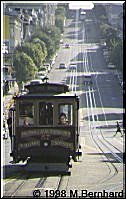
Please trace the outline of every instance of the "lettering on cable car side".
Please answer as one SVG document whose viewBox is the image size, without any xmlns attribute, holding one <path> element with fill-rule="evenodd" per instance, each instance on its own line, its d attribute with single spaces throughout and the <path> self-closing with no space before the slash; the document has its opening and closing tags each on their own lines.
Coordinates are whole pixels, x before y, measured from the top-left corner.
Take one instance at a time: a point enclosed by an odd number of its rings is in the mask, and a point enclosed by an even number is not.
<svg viewBox="0 0 126 199">
<path fill-rule="evenodd" d="M 55 140 L 52 140 L 51 143 L 52 146 L 61 146 L 65 148 L 70 148 L 72 151 L 74 147 L 73 148 L 73 143 L 68 142 L 61 140 L 57 140 L 59 139 Z"/>
<path fill-rule="evenodd" d="M 18 150 L 19 150 L 23 148 L 24 149 L 25 148 L 29 148 L 35 146 L 40 146 L 40 141 L 32 140 L 32 141 L 25 143 L 20 143 L 18 146 Z"/>
<path fill-rule="evenodd" d="M 38 130 L 39 134 L 37 133 L 35 134 L 40 135 L 40 138 L 36 138 L 36 136 L 30 138 L 30 140 L 27 139 L 31 136 L 33 136 L 35 132 L 34 133 L 31 131 L 29 132 L 32 132 L 28 138 L 28 136 L 24 136 L 23 139 L 25 139 L 25 143 L 24 140 L 19 143 L 18 145 L 18 149 L 21 150 L 21 149 L 33 147 L 38 146 L 40 147 L 41 145 L 41 141 L 47 140 L 51 142 L 50 143 L 52 147 L 55 146 L 61 146 L 65 148 L 68 148 L 72 150 L 74 149 L 73 143 L 71 143 L 70 139 L 69 141 L 70 135 L 72 133 L 66 131 L 57 131 L 57 132 L 54 130 L 56 132 L 55 136 L 56 136 L 55 138 L 53 133 L 52 136 L 53 134 L 53 138 L 50 137 L 50 136 L 52 132 L 54 133 L 50 128 L 50 134 L 48 133 L 49 134 L 44 133 L 46 132 L 45 129 L 43 131 L 39 131 Z M 62 136 L 62 133 L 64 132 L 64 136 Z M 26 131 L 24 132 L 22 133 L 24 133 L 28 132 Z M 25 135 L 27 134 L 22 134 Z M 28 134 L 29 136 L 29 133 Z M 66 136 L 67 135 L 69 136 Z"/>
<path fill-rule="evenodd" d="M 70 148 L 72 151 L 73 147 L 73 144 L 72 143 L 61 140 L 55 139 L 57 140 L 52 140 L 51 142 L 51 146 L 61 146 L 65 148 Z M 27 148 L 38 146 L 42 145 L 41 144 L 40 140 L 36 141 L 37 140 L 32 140 L 32 141 L 25 143 L 20 143 L 18 146 L 18 150 L 22 149 Z"/>
<path fill-rule="evenodd" d="M 37 130 L 32 129 L 30 130 L 22 131 L 21 134 L 21 138 L 24 138 L 32 136 L 41 135 L 45 134 L 48 135 L 59 135 L 65 137 L 63 136 L 67 137 L 70 137 L 71 136 L 71 132 L 70 131 L 55 129 L 35 129 Z"/>
</svg>

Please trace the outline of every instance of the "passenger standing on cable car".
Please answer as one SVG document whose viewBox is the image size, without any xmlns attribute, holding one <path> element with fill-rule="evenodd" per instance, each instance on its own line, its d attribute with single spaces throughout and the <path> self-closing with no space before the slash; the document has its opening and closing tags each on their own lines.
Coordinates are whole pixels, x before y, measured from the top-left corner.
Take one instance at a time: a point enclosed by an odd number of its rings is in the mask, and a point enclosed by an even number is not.
<svg viewBox="0 0 126 199">
<path fill-rule="evenodd" d="M 9 136 L 11 140 L 11 146 L 12 144 L 12 111 L 9 110 L 7 122 L 9 131 Z"/>
</svg>

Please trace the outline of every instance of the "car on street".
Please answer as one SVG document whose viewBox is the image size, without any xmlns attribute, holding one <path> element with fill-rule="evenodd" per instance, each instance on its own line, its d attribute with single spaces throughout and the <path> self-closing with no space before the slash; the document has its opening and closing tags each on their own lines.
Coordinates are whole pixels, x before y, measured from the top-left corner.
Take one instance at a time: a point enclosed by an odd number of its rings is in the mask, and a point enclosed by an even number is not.
<svg viewBox="0 0 126 199">
<path fill-rule="evenodd" d="M 59 68 L 60 69 L 66 69 L 67 68 L 65 63 L 60 63 Z"/>
<path fill-rule="evenodd" d="M 110 69 L 115 69 L 116 67 L 116 66 L 110 63 L 111 64 L 108 64 L 107 68 Z"/>
<path fill-rule="evenodd" d="M 77 69 L 77 64 L 73 63 L 70 63 L 69 67 L 70 71 L 72 69 Z"/>
<path fill-rule="evenodd" d="M 65 48 L 70 48 L 70 46 L 67 42 L 65 45 Z"/>
<path fill-rule="evenodd" d="M 83 76 L 84 84 L 87 85 L 88 84 L 89 85 L 93 83 L 92 79 L 92 75 L 90 74 L 86 74 Z"/>
</svg>

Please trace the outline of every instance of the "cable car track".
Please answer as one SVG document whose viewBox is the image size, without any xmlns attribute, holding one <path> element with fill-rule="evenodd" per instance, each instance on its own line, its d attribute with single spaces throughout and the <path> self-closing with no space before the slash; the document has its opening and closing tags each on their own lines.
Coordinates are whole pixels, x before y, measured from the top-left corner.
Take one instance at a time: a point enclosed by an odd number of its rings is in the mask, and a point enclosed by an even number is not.
<svg viewBox="0 0 126 199">
<path fill-rule="evenodd" d="M 30 176 L 28 175 L 23 175 L 20 177 L 24 179 L 15 179 L 13 183 L 13 181 L 8 182 L 10 183 L 10 188 L 7 189 L 7 185 L 6 184 L 6 189 L 9 190 L 5 192 L 5 196 L 7 197 L 11 197 L 9 196 L 14 197 L 15 197 L 19 191 L 24 185 L 26 183 Z M 9 185 L 8 186 L 9 188 Z M 11 186 L 12 185 L 14 186 Z"/>
<path fill-rule="evenodd" d="M 40 179 L 35 186 L 36 189 L 37 187 L 37 189 L 42 187 L 46 181 L 47 179 L 47 177 L 44 177 Z"/>
<path fill-rule="evenodd" d="M 96 146 L 99 150 L 98 151 L 98 152 L 100 155 L 102 151 L 104 153 L 101 156 L 103 160 L 107 166 L 109 170 L 108 176 L 107 176 L 102 180 L 99 182 L 99 187 L 106 182 L 108 182 L 114 177 L 117 175 L 118 175 L 118 168 L 112 161 L 110 157 L 106 155 L 105 149 L 102 149 L 104 148 L 102 147 L 107 148 L 108 151 L 109 149 L 109 151 L 118 162 L 122 163 L 123 161 L 117 154 L 112 151 L 110 147 L 112 146 L 115 149 L 122 153 L 123 152 L 118 149 L 118 148 L 113 145 L 108 141 L 107 144 L 105 144 L 105 139 L 102 133 L 100 128 L 100 135 L 98 135 L 98 129 L 97 129 L 94 127 L 92 131 L 91 126 L 91 122 L 93 122 L 94 125 L 96 121 L 95 121 L 93 109 L 93 104 L 97 105 L 94 103 L 96 102 L 92 103 L 93 99 L 91 96 L 91 94 L 89 91 L 89 96 L 86 96 L 90 99 L 86 99 L 91 102 L 87 104 L 90 104 L 90 108 L 92 115 L 92 119 L 93 121 L 90 121 L 90 132 L 92 139 Z M 117 183 L 116 186 L 119 186 L 117 185 L 121 183 Z M 110 146 L 107 145 L 108 143 Z M 97 119 L 99 118 L 97 117 L 96 117 Z M 107 161 L 105 159 L 106 157 Z M 93 188 L 95 187 L 93 186 L 92 186 Z M 103 141 L 104 139 L 104 143 Z M 99 151 L 100 149 L 100 153 Z M 90 88 L 89 89 L 90 91 Z M 98 120 L 97 121 L 98 123 Z"/>
<path fill-rule="evenodd" d="M 103 160 L 107 166 L 109 170 L 108 176 L 107 176 L 102 180 L 100 180 L 98 184 L 102 184 L 109 181 L 110 180 L 117 175 L 118 175 L 118 168 L 114 165 L 116 164 L 112 163 L 111 158 L 106 155 L 105 150 L 103 150 L 103 147 L 110 151 L 110 152 L 114 158 L 116 160 L 121 163 L 123 162 L 123 159 L 121 158 L 114 152 L 115 150 L 119 152 L 120 153 L 122 153 L 122 151 L 120 150 L 111 143 L 103 136 L 103 133 L 100 128 L 100 134 L 101 135 L 97 136 L 96 135 L 98 132 L 97 128 L 96 130 L 95 128 L 95 136 L 93 135 L 94 131 L 94 129 L 93 128 L 93 133 L 91 127 L 91 121 L 94 125 L 92 126 L 95 126 L 95 123 L 100 121 L 99 120 L 97 113 L 95 118 L 94 115 L 93 108 L 96 108 L 96 105 L 94 93 L 90 86 L 88 86 L 89 93 L 86 93 L 87 104 L 87 108 L 88 106 L 90 110 L 92 113 L 92 120 L 94 121 L 89 120 L 89 126 L 91 134 L 91 136 L 93 140 L 97 147 L 96 148 L 98 147 L 100 152 L 97 152 L 100 154 L 101 150 L 103 153 L 101 156 Z M 83 56 L 83 71 L 89 71 L 89 66 L 88 61 L 87 52 L 81 44 L 82 52 L 83 50 L 85 54 Z M 105 119 L 106 124 L 107 124 L 107 120 L 105 111 L 104 110 L 102 100 L 98 86 L 97 79 L 96 81 L 96 85 L 98 90 L 99 96 L 100 101 L 102 109 Z M 90 120 L 89 112 L 88 110 L 88 117 Z M 118 184 L 117 182 L 115 186 L 118 186 Z M 72 79 L 71 77 L 71 81 L 72 83 Z M 87 62 L 84 61 L 87 60 Z M 107 161 L 104 160 L 107 159 Z M 92 68 L 92 63 L 91 66 Z M 74 85 L 74 80 L 73 83 Z M 112 149 L 113 146 L 113 151 Z M 119 185 L 120 187 L 120 182 Z M 83 90 L 82 88 L 81 90 Z M 99 140 L 99 144 L 98 142 Z M 83 39 L 84 41 L 84 38 Z"/>
<path fill-rule="evenodd" d="M 118 174 L 118 168 L 112 163 L 110 158 L 106 156 L 106 154 L 102 147 L 101 148 L 101 143 L 98 143 L 97 140 L 98 142 L 97 138 L 98 139 L 100 140 L 98 141 L 104 143 L 104 147 L 105 147 L 106 146 L 110 151 L 118 161 L 122 163 L 124 161 L 109 149 L 111 148 L 105 145 L 105 141 L 112 146 L 117 150 L 122 153 L 118 148 L 112 145 L 109 141 L 107 142 L 103 135 L 100 128 L 100 131 L 101 135 L 104 142 L 100 138 L 97 136 L 98 130 L 95 128 L 92 130 L 91 125 L 92 122 L 93 124 L 94 128 L 95 127 L 95 123 L 98 122 L 99 122 L 98 115 L 96 114 L 95 113 L 96 117 L 94 117 L 94 109 L 92 108 L 96 108 L 96 104 L 95 99 L 94 92 L 90 92 L 93 91 L 89 85 L 88 88 L 87 86 L 89 92 L 86 92 L 86 94 L 87 110 L 89 121 L 89 129 L 91 137 L 93 141 L 94 142 L 99 154 L 102 154 L 100 153 L 102 150 L 103 154 L 101 156 L 106 165 L 108 165 L 107 166 L 109 170 L 108 176 L 107 176 L 102 180 L 101 180 L 97 183 L 100 187 L 102 183 L 109 182 L 112 178 Z M 96 79 L 96 84 L 98 91 L 102 108 L 105 117 L 105 121 L 107 124 L 107 121 L 105 113 L 103 107 L 101 96 L 99 92 L 100 92 L 98 86 L 97 81 Z M 87 62 L 83 62 L 83 71 L 89 71 L 89 67 Z M 83 59 L 84 61 L 86 57 L 88 61 L 87 53 L 88 52 L 84 51 L 85 53 L 84 57 L 83 55 Z M 89 111 L 91 111 L 92 119 L 92 121 L 90 116 Z M 107 158 L 108 162 L 104 160 L 104 158 L 105 156 Z M 95 188 L 96 186 L 92 185 L 91 188 Z M 118 182 L 117 185 L 115 186 L 118 186 Z M 92 68 L 92 63 L 91 66 Z M 83 50 L 85 49 L 81 49 Z M 104 157 L 102 156 L 104 155 Z M 84 41 L 84 38 L 83 39 Z M 82 89 L 83 91 L 83 88 Z"/>
</svg>

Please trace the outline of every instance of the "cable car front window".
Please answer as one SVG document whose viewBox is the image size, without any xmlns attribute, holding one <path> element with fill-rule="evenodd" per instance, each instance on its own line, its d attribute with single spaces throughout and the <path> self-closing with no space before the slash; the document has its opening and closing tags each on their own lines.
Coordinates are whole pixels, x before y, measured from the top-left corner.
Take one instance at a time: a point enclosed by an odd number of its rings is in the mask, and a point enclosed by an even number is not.
<svg viewBox="0 0 126 199">
<path fill-rule="evenodd" d="M 19 126 L 30 126 L 34 124 L 34 119 L 33 121 L 34 113 L 34 108 L 33 103 L 20 103 L 19 106 Z"/>
<path fill-rule="evenodd" d="M 42 102 L 40 103 L 39 104 L 39 124 L 42 125 L 53 125 L 53 104 L 51 103 Z"/>
<path fill-rule="evenodd" d="M 60 104 L 59 107 L 59 120 L 58 124 L 61 125 L 72 125 L 73 121 L 73 108 L 71 104 Z"/>
</svg>

